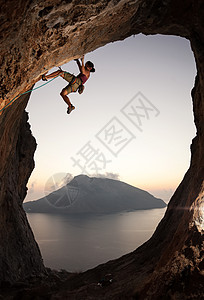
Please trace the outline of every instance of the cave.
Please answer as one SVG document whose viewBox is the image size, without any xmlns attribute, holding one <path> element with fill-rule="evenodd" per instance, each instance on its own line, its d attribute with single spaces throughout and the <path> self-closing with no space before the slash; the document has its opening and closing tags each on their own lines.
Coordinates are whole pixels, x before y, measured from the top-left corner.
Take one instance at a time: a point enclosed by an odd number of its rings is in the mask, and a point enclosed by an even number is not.
<svg viewBox="0 0 204 300">
<path fill-rule="evenodd" d="M 66 285 L 62 285 L 61 289 L 53 286 L 52 293 L 59 299 L 82 299 L 82 296 L 88 299 L 180 299 L 188 296 L 188 299 L 203 299 L 203 246 L 204 217 L 203 213 L 204 135 L 204 94 L 203 77 L 204 53 L 203 49 L 204 35 L 204 5 L 202 1 L 187 0 L 180 2 L 174 0 L 102 1 L 68 1 L 62 0 L 48 1 L 18 1 L 10 0 L 6 2 L 1 1 L 1 63 L 0 146 L 0 217 L 1 226 L 0 231 L 0 277 L 1 287 L 25 281 L 35 277 L 49 278 L 36 242 L 22 206 L 27 190 L 26 185 L 34 167 L 34 154 L 36 147 L 36 141 L 32 135 L 25 110 L 31 93 L 27 93 L 40 78 L 42 74 L 51 69 L 113 41 L 122 40 L 131 35 L 142 33 L 146 35 L 162 34 L 179 36 L 189 40 L 194 54 L 197 70 L 195 84 L 191 92 L 193 104 L 194 120 L 197 132 L 191 146 L 191 160 L 189 169 L 172 197 L 164 216 L 150 240 L 131 253 L 85 272 L 68 278 Z M 98 289 L 94 284 L 103 274 L 113 273 L 115 280 L 109 289 Z"/>
</svg>

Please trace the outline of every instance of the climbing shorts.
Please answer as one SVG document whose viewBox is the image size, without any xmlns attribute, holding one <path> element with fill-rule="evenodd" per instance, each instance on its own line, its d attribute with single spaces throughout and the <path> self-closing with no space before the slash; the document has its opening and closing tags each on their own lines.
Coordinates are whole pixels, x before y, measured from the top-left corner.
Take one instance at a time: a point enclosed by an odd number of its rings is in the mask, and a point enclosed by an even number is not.
<svg viewBox="0 0 204 300">
<path fill-rule="evenodd" d="M 63 78 L 68 82 L 70 83 L 65 87 L 65 88 L 68 94 L 72 92 L 76 92 L 79 87 L 82 83 L 80 78 L 73 76 L 75 75 L 68 73 L 70 72 L 64 72 L 64 76 Z"/>
</svg>

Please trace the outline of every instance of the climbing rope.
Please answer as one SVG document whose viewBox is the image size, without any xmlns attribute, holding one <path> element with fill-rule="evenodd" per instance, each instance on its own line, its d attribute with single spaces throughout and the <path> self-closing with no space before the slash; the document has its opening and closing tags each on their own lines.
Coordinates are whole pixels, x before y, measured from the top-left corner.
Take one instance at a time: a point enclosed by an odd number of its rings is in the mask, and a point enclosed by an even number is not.
<svg viewBox="0 0 204 300">
<path fill-rule="evenodd" d="M 0 108 L 0 112 L 1 112 L 5 109 L 11 104 L 13 103 L 15 99 L 17 99 L 21 96 L 28 93 L 38 89 L 44 86 L 49 83 L 61 75 L 57 75 L 57 76 L 51 79 L 45 83 L 33 89 L 27 91 L 15 97 L 6 105 L 1 109 Z"/>
</svg>

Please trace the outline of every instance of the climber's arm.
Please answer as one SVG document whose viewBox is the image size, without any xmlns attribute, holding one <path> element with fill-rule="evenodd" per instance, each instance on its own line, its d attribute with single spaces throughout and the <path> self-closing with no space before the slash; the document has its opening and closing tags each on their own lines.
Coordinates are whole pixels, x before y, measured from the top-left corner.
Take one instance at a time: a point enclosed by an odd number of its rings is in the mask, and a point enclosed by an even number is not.
<svg viewBox="0 0 204 300">
<path fill-rule="evenodd" d="M 84 54 L 81 59 L 81 64 L 82 62 L 81 68 L 81 72 L 84 74 L 86 74 L 84 62 Z"/>
<path fill-rule="evenodd" d="M 79 60 L 80 59 L 75 59 L 76 62 L 78 66 L 81 73 L 85 74 L 86 73 L 85 69 L 84 60 L 84 54 L 81 59 L 81 64 Z"/>
<path fill-rule="evenodd" d="M 76 62 L 79 68 L 80 72 L 82 72 L 82 67 L 80 63 L 79 59 L 75 59 Z"/>
</svg>

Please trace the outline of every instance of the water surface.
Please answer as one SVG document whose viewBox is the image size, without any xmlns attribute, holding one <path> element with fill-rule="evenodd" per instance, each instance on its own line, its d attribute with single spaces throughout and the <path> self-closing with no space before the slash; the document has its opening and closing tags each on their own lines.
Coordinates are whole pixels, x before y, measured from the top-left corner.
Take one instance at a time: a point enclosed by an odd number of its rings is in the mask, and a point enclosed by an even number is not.
<svg viewBox="0 0 204 300">
<path fill-rule="evenodd" d="M 28 218 L 36 239 L 39 245 L 46 266 L 56 269 L 65 269 L 72 272 L 84 271 L 112 259 L 114 259 L 134 250 L 151 237 L 157 225 L 165 213 L 166 208 L 158 209 L 145 210 L 106 215 L 78 216 L 72 216 L 34 213 L 32 214 L 27 214 Z"/>
</svg>

